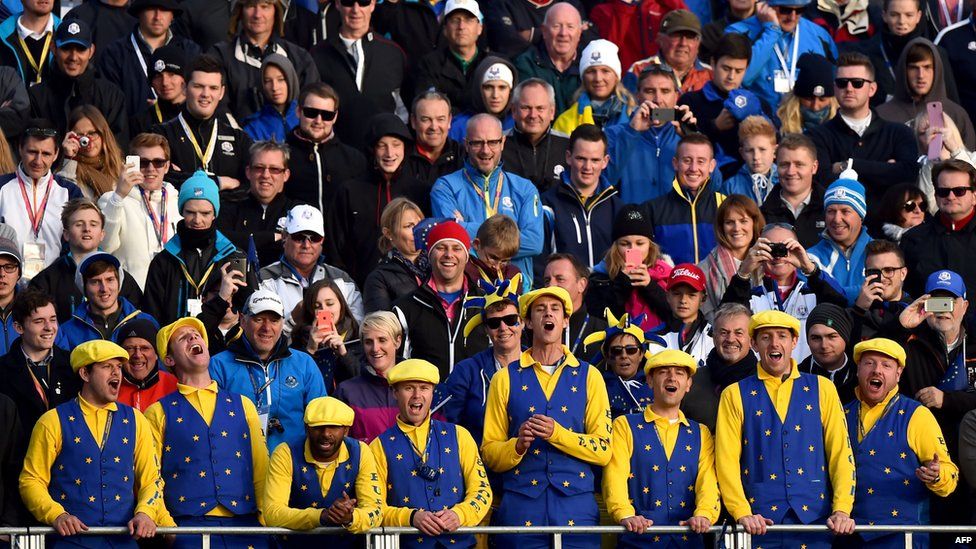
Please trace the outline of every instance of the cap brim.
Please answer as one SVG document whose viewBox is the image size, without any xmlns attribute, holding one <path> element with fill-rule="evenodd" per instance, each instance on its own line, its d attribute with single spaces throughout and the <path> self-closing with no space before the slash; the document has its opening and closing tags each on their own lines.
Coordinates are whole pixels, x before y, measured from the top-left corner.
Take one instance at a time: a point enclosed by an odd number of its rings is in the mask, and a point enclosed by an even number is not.
<svg viewBox="0 0 976 549">
<path fill-rule="evenodd" d="M 444 14 L 444 18 L 448 17 L 451 14 L 458 11 L 462 11 L 467 13 L 478 19 L 481 23 L 483 20 L 483 15 L 479 13 L 476 13 L 464 7 L 458 7 Z"/>
<path fill-rule="evenodd" d="M 695 34 L 700 37 L 703 35 L 701 29 L 697 29 L 692 27 L 684 26 L 678 26 L 676 27 L 672 27 L 664 34 L 669 35 L 678 32 L 691 32 Z"/>
<path fill-rule="evenodd" d="M 85 49 L 91 48 L 92 43 L 79 39 L 74 38 L 70 38 L 62 41 L 56 41 L 56 45 L 59 49 L 67 45 L 77 45 Z"/>
<path fill-rule="evenodd" d="M 271 312 L 278 315 L 278 316 L 283 318 L 284 316 L 283 312 L 279 310 L 269 307 L 260 307 L 255 310 L 249 310 L 246 314 L 249 316 L 254 316 L 262 313 Z"/>
</svg>

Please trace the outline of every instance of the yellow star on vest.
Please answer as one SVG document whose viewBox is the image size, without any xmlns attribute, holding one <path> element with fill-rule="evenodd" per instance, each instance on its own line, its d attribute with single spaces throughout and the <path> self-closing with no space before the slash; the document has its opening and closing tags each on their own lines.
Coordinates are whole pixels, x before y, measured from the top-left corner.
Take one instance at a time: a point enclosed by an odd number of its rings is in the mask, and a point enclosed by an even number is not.
<svg viewBox="0 0 976 549">
<path fill-rule="evenodd" d="M 303 491 L 307 491 L 307 485 L 303 484 L 300 486 L 300 490 Z"/>
<path fill-rule="evenodd" d="M 749 474 L 749 470 L 750 469 L 746 468 L 743 470 L 743 474 L 744 476 L 748 476 Z"/>
<path fill-rule="evenodd" d="M 649 451 L 651 450 L 651 446 L 648 444 L 644 446 L 645 451 Z"/>
<path fill-rule="evenodd" d="M 891 514 L 893 517 L 897 517 L 898 515 L 898 511 L 897 509 L 893 509 L 891 512 Z"/>
<path fill-rule="evenodd" d="M 81 485 L 81 479 L 79 478 L 80 479 L 75 479 L 75 484 L 77 485 Z"/>
<path fill-rule="evenodd" d="M 655 465 L 652 466 L 652 470 L 655 472 L 659 471 L 659 466 L 655 464 Z"/>
<path fill-rule="evenodd" d="M 206 502 L 201 502 L 200 505 L 200 507 L 206 507 Z"/>
<path fill-rule="evenodd" d="M 526 391 L 528 390 L 528 386 L 527 385 L 523 385 L 521 388 L 522 391 Z"/>
<path fill-rule="evenodd" d="M 195 442 L 199 441 L 200 437 L 197 435 L 193 435 L 192 440 Z"/>
<path fill-rule="evenodd" d="M 898 413 L 899 415 L 903 415 L 905 414 L 905 410 L 899 410 Z"/>
<path fill-rule="evenodd" d="M 805 473 L 804 472 L 803 468 L 798 468 L 797 471 L 798 475 L 802 475 L 801 476 Z"/>
<path fill-rule="evenodd" d="M 403 502 L 404 503 L 409 503 L 409 497 L 405 496 L 404 495 Z"/>
<path fill-rule="evenodd" d="M 761 417 L 763 414 L 762 410 L 757 410 L 755 415 Z"/>
<path fill-rule="evenodd" d="M 566 406 L 562 406 L 561 408 L 561 412 L 564 413 L 566 413 L 568 411 L 568 407 Z"/>
<path fill-rule="evenodd" d="M 243 439 L 248 439 L 248 435 L 247 433 L 243 433 Z"/>
<path fill-rule="evenodd" d="M 894 435 L 893 431 L 888 431 L 888 435 L 889 437 L 893 437 Z"/>
<path fill-rule="evenodd" d="M 660 500 L 655 500 L 655 506 L 658 507 L 662 506 L 662 501 Z"/>
<path fill-rule="evenodd" d="M 753 396 L 757 396 L 757 394 L 758 394 L 756 390 L 752 390 L 751 392 L 750 390 L 750 395 Z"/>
<path fill-rule="evenodd" d="M 97 499 L 93 496 L 90 496 L 88 501 L 94 503 L 96 500 Z"/>
<path fill-rule="evenodd" d="M 683 465 L 679 467 L 679 470 L 682 472 L 686 472 L 687 468 L 687 467 Z"/>
<path fill-rule="evenodd" d="M 123 444 L 128 444 L 129 439 L 127 437 L 123 437 L 122 440 Z"/>
<path fill-rule="evenodd" d="M 649 487 L 645 486 L 644 486 L 642 491 L 643 491 L 644 494 L 648 494 L 650 490 L 649 491 Z"/>
<path fill-rule="evenodd" d="M 399 453 L 397 455 L 396 453 L 395 459 L 398 460 L 398 461 L 403 459 L 403 455 Z"/>
<path fill-rule="evenodd" d="M 778 510 L 778 506 L 774 505 L 771 506 L 771 511 L 775 512 L 776 511 Z"/>
<path fill-rule="evenodd" d="M 236 450 L 235 455 L 237 458 L 241 458 L 242 456 L 241 452 Z"/>
<path fill-rule="evenodd" d="M 873 495 L 874 494 L 874 490 L 873 488 L 869 488 L 868 487 L 867 492 L 869 495 Z"/>
<path fill-rule="evenodd" d="M 227 468 L 225 470 L 225 475 L 231 475 L 232 473 L 231 469 Z"/>
<path fill-rule="evenodd" d="M 418 473 L 416 470 L 411 470 L 411 476 L 416 477 Z"/>
<path fill-rule="evenodd" d="M 638 430 L 642 430 L 644 429 L 644 425 L 642 424 L 638 424 L 637 427 Z"/>
<path fill-rule="evenodd" d="M 908 479 L 905 479 L 903 482 L 904 485 L 908 486 L 910 483 Z"/>
<path fill-rule="evenodd" d="M 884 469 L 884 473 L 886 474 L 890 474 L 891 472 L 891 471 L 890 467 L 885 467 Z"/>
<path fill-rule="evenodd" d="M 579 474 L 580 478 L 586 478 L 586 473 L 581 471 Z"/>
<path fill-rule="evenodd" d="M 441 430 L 440 433 L 441 435 L 445 436 L 447 435 L 447 431 L 445 430 Z"/>
<path fill-rule="evenodd" d="M 533 450 L 533 455 L 539 455 L 541 454 L 541 450 L 537 448 Z"/>
<path fill-rule="evenodd" d="M 60 497 L 60 498 L 62 501 L 66 500 L 67 497 L 65 493 L 62 493 Z"/>
<path fill-rule="evenodd" d="M 564 481 L 563 484 L 564 487 L 569 487 L 570 485 L 569 481 Z"/>
<path fill-rule="evenodd" d="M 302 466 L 301 469 L 302 473 L 307 473 L 308 471 L 307 466 Z"/>
<path fill-rule="evenodd" d="M 120 458 L 121 457 L 117 456 L 113 458 L 115 463 L 120 463 Z"/>
<path fill-rule="evenodd" d="M 807 386 L 804 386 L 803 388 L 804 392 L 809 392 L 810 390 L 811 389 Z"/>
<path fill-rule="evenodd" d="M 119 501 L 121 500 L 121 496 L 118 494 L 117 493 L 114 497 L 115 501 Z"/>
<path fill-rule="evenodd" d="M 452 492 L 456 494 L 458 493 L 459 489 L 455 486 L 456 487 L 452 487 Z"/>
<path fill-rule="evenodd" d="M 795 430 L 796 432 L 800 432 L 801 431 L 801 427 L 798 423 L 796 426 L 795 424 Z"/>
<path fill-rule="evenodd" d="M 183 418 L 181 417 L 177 417 L 177 423 L 183 423 Z"/>
<path fill-rule="evenodd" d="M 171 452 L 172 448 L 170 445 L 166 445 L 165 447 L 165 451 L 167 452 Z"/>
<path fill-rule="evenodd" d="M 766 429 L 764 433 L 767 437 L 771 436 L 771 431 L 770 429 Z"/>
<path fill-rule="evenodd" d="M 686 445 L 685 449 L 690 452 L 691 450 L 692 452 L 692 446 L 690 445 Z"/>
<path fill-rule="evenodd" d="M 777 475 L 774 473 L 772 474 L 770 474 L 770 480 L 775 480 L 777 479 Z"/>
<path fill-rule="evenodd" d="M 231 506 L 234 507 L 236 507 L 238 504 L 236 500 L 232 500 L 231 502 Z"/>
<path fill-rule="evenodd" d="M 812 411 L 813 408 L 812 405 L 808 404 L 807 406 L 806 404 L 806 410 L 808 411 Z"/>
<path fill-rule="evenodd" d="M 803 505 L 802 508 L 803 511 L 808 511 L 809 509 L 807 505 Z"/>
<path fill-rule="evenodd" d="M 122 421 L 123 424 L 128 424 L 129 422 L 130 421 L 126 418 L 125 417 Z"/>
<path fill-rule="evenodd" d="M 530 406 L 528 410 L 529 410 L 530 413 L 534 413 L 536 410 L 536 408 L 534 406 Z"/>
<path fill-rule="evenodd" d="M 808 448 L 808 449 L 810 452 L 814 452 L 814 446 L 812 445 L 811 444 Z"/>
<path fill-rule="evenodd" d="M 80 442 L 80 437 L 76 437 L 73 439 L 75 444 L 81 443 Z"/>
<path fill-rule="evenodd" d="M 568 522 L 568 526 L 575 526 L 575 521 L 573 520 L 569 520 Z"/>
<path fill-rule="evenodd" d="M 683 508 L 686 507 L 686 503 L 685 501 L 681 501 L 679 505 Z"/>
<path fill-rule="evenodd" d="M 871 456 L 875 456 L 876 454 L 876 450 L 872 449 L 869 450 L 869 455 Z"/>
<path fill-rule="evenodd" d="M 632 472 L 628 474 L 628 479 L 634 479 L 635 477 L 634 472 L 633 474 Z"/>
<path fill-rule="evenodd" d="M 526 521 L 525 524 L 526 527 L 530 527 L 532 526 L 532 522 L 530 521 Z"/>
<path fill-rule="evenodd" d="M 907 455 L 905 452 L 901 452 L 900 455 L 899 453 L 900 459 L 906 459 Z"/>
<path fill-rule="evenodd" d="M 185 463 L 189 463 L 191 462 L 191 458 L 188 456 L 184 458 Z"/>
<path fill-rule="evenodd" d="M 520 475 L 520 471 L 517 467 L 514 471 L 514 475 L 516 476 Z"/>
<path fill-rule="evenodd" d="M 129 478 L 127 475 L 122 477 L 124 482 L 128 482 Z"/>
<path fill-rule="evenodd" d="M 223 437 L 227 437 L 228 435 L 227 431 L 221 431 L 221 436 Z"/>
<path fill-rule="evenodd" d="M 85 458 L 85 463 L 87 464 L 91 464 L 92 462 L 92 458 L 88 457 L 90 458 Z"/>
<path fill-rule="evenodd" d="M 346 471 L 347 470 L 351 470 L 352 469 L 352 465 L 347 463 L 345 466 Z"/>
<path fill-rule="evenodd" d="M 450 447 L 447 447 L 443 449 L 446 454 L 450 454 L 451 453 L 451 449 Z"/>
<path fill-rule="evenodd" d="M 653 541 L 656 543 L 660 541 L 660 536 L 654 536 Z"/>
<path fill-rule="evenodd" d="M 534 486 L 538 485 L 538 480 L 534 479 L 531 480 L 531 485 Z"/>
<path fill-rule="evenodd" d="M 234 411 L 229 411 L 229 416 L 231 417 L 235 417 L 236 415 Z"/>
<path fill-rule="evenodd" d="M 206 473 L 205 471 L 201 471 L 199 474 L 200 479 L 201 478 L 205 478 L 206 477 Z"/>
<path fill-rule="evenodd" d="M 69 416 L 68 418 L 71 422 L 75 421 L 75 416 Z"/>
<path fill-rule="evenodd" d="M 571 386 L 571 390 L 574 394 L 575 393 L 578 391 L 578 388 L 575 386 Z"/>
</svg>

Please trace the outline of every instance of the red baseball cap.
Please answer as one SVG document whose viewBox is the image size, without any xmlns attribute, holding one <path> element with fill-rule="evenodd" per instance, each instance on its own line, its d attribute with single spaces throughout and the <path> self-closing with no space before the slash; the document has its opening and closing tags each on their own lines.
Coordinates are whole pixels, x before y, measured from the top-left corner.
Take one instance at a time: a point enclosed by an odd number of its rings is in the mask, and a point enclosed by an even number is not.
<svg viewBox="0 0 976 549">
<path fill-rule="evenodd" d="M 694 264 L 688 263 L 684 263 L 675 266 L 670 275 L 667 284 L 667 290 L 670 290 L 680 284 L 685 284 L 690 286 L 697 291 L 705 291 L 705 276 L 702 270 Z"/>
</svg>

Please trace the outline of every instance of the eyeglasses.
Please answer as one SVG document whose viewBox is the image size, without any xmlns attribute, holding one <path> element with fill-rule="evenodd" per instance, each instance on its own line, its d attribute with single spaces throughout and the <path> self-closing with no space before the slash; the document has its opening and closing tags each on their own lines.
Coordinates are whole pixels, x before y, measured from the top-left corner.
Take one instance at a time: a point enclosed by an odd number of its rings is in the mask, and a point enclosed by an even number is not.
<svg viewBox="0 0 976 549">
<path fill-rule="evenodd" d="M 58 134 L 57 130 L 49 128 L 44 128 L 32 127 L 25 130 L 25 135 L 36 138 L 40 137 L 45 138 L 56 138 Z"/>
<path fill-rule="evenodd" d="M 873 82 L 872 80 L 861 78 L 835 78 L 834 82 L 835 86 L 839 89 L 846 89 L 848 86 L 848 84 L 852 85 L 854 89 L 859 89 L 863 88 L 865 84 Z"/>
<path fill-rule="evenodd" d="M 628 345 L 624 346 L 611 346 L 609 350 L 610 357 L 619 357 L 625 353 L 629 356 L 634 356 L 638 354 L 641 350 L 640 346 L 634 345 Z"/>
<path fill-rule="evenodd" d="M 906 268 L 904 265 L 899 267 L 885 267 L 874 269 L 875 273 L 880 272 L 884 278 L 892 278 L 895 274 L 901 270 Z M 867 276 L 869 271 L 873 269 L 864 269 L 863 275 Z"/>
<path fill-rule="evenodd" d="M 920 209 L 920 203 L 913 201 L 908 201 L 903 205 L 903 209 L 905 213 L 912 213 Z"/>
<path fill-rule="evenodd" d="M 313 233 L 299 233 L 295 234 L 290 234 L 289 239 L 297 243 L 302 243 L 307 241 L 313 244 L 321 243 L 324 239 L 324 237 L 320 235 Z"/>
<path fill-rule="evenodd" d="M 512 327 L 517 326 L 520 322 L 520 318 L 518 314 L 510 314 L 502 316 L 494 317 L 485 319 L 485 323 L 488 328 L 492 330 L 496 330 L 500 328 L 503 321 L 507 326 Z"/>
<path fill-rule="evenodd" d="M 778 14 L 782 15 L 799 14 L 806 10 L 806 6 L 776 6 L 775 8 Z"/>
<path fill-rule="evenodd" d="M 301 108 L 303 117 L 310 119 L 315 119 L 321 117 L 323 121 L 331 121 L 335 119 L 336 115 L 336 111 L 333 111 L 305 106 Z"/>
<path fill-rule="evenodd" d="M 353 7 L 353 5 L 357 4 L 361 7 L 368 7 L 371 3 L 372 0 L 340 0 L 340 5 L 344 7 Z"/>
<path fill-rule="evenodd" d="M 162 169 L 168 164 L 169 160 L 162 158 L 148 159 L 150 158 L 140 158 L 140 167 L 142 170 L 146 170 L 150 168 L 150 166 L 157 169 Z"/>
<path fill-rule="evenodd" d="M 15 263 L 8 263 L 6 264 L 0 265 L 0 270 L 5 274 L 12 274 L 16 272 L 20 269 L 19 265 Z"/>
<path fill-rule="evenodd" d="M 486 146 L 495 149 L 501 146 L 503 139 L 479 140 L 467 140 L 466 138 L 466 142 L 472 149 L 482 149 L 486 147 Z"/>
<path fill-rule="evenodd" d="M 95 138 L 100 138 L 101 134 L 97 131 L 93 131 L 95 130 L 85 133 L 81 133 L 75 132 L 77 136 L 84 138 L 86 137 L 90 139 Z"/>
<path fill-rule="evenodd" d="M 248 167 L 253 171 L 258 173 L 262 173 L 267 170 L 271 175 L 276 176 L 282 175 L 285 172 L 286 168 L 274 166 L 254 165 Z"/>
<path fill-rule="evenodd" d="M 951 193 L 956 197 L 963 197 L 966 193 L 971 191 L 973 188 L 966 186 L 961 186 L 957 187 L 939 187 L 935 189 L 935 195 L 940 198 L 947 198 Z"/>
</svg>

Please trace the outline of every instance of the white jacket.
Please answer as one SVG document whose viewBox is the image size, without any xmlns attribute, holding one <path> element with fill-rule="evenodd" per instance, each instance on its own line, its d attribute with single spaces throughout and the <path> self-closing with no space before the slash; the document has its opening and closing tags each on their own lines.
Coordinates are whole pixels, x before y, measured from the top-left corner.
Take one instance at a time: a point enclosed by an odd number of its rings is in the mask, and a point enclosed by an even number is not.
<svg viewBox="0 0 976 549">
<path fill-rule="evenodd" d="M 295 308 L 302 300 L 304 291 L 308 285 L 326 278 L 333 280 L 343 295 L 351 313 L 358 322 L 362 322 L 364 315 L 363 300 L 360 292 L 350 275 L 339 269 L 321 262 L 317 265 L 311 279 L 307 284 L 299 279 L 288 266 L 279 261 L 260 269 L 258 275 L 260 288 L 269 290 L 277 294 L 281 299 L 284 306 L 286 320 L 284 328 L 285 335 L 290 335 L 293 326 L 292 313 Z"/>
<path fill-rule="evenodd" d="M 77 186 L 63 179 L 57 178 L 50 173 L 41 178 L 35 193 L 35 185 L 31 178 L 25 175 L 18 164 L 17 172 L 0 176 L 0 222 L 7 224 L 16 231 L 22 254 L 25 243 L 42 243 L 45 248 L 45 256 L 44 267 L 50 266 L 60 255 L 63 227 L 61 221 L 61 212 L 65 203 L 72 198 L 79 198 L 83 195 Z M 33 211 L 37 211 L 50 187 L 47 202 L 36 238 L 31 228 L 31 223 L 19 181 L 23 181 L 25 191 Z"/>
<path fill-rule="evenodd" d="M 112 254 L 118 258 L 124 270 L 131 274 L 141 288 L 144 288 L 150 263 L 154 256 L 162 250 L 165 242 L 161 244 L 157 238 L 152 221 L 148 214 L 138 187 L 134 187 L 124 199 L 113 191 L 103 194 L 97 202 L 105 217 L 105 237 L 101 246 L 104 251 Z M 181 219 L 178 209 L 178 192 L 169 182 L 163 182 L 166 191 L 167 233 L 167 240 L 175 235 L 177 222 Z M 160 211 L 162 190 L 150 192 L 150 200 L 156 213 Z"/>
</svg>

